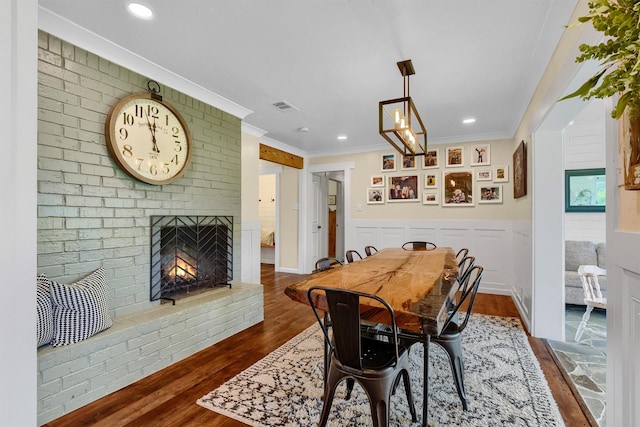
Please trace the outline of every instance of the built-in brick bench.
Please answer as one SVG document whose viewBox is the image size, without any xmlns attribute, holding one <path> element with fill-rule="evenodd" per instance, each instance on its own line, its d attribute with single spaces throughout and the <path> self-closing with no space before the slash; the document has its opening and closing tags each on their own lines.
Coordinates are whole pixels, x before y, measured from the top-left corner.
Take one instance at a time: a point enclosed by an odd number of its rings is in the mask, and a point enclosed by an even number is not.
<svg viewBox="0 0 640 427">
<path fill-rule="evenodd" d="M 234 283 L 232 288 L 224 288 L 179 300 L 175 305 L 163 304 L 141 312 L 113 319 L 112 327 L 78 343 L 60 347 L 45 346 L 38 349 L 38 424 L 41 425 L 137 381 L 264 320 L 263 286 L 254 284 Z"/>
</svg>

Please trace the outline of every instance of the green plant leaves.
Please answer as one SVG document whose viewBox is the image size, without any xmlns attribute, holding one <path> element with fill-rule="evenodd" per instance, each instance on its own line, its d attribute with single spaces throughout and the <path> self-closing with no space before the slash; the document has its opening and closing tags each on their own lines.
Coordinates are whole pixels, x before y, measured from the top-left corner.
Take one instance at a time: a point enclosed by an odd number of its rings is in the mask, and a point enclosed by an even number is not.
<svg viewBox="0 0 640 427">
<path fill-rule="evenodd" d="M 572 93 L 560 99 L 559 101 L 575 97 L 580 97 L 584 98 L 588 96 L 590 90 L 595 87 L 602 76 L 606 70 L 605 68 L 601 71 L 593 76 L 582 85 L 579 89 Z"/>
<path fill-rule="evenodd" d="M 579 97 L 586 100 L 593 98 L 604 98 L 621 94 L 616 106 L 611 115 L 618 120 L 626 110 L 640 111 L 640 2 L 636 0 L 591 0 L 589 4 L 589 13 L 577 19 L 578 23 L 567 26 L 571 28 L 580 23 L 591 22 L 594 28 L 605 36 L 607 40 L 595 45 L 588 45 L 584 44 L 579 46 L 580 54 L 574 61 L 583 62 L 590 60 L 598 60 L 604 68 L 584 83 L 578 90 L 560 99 L 560 101 L 575 97 Z"/>
</svg>

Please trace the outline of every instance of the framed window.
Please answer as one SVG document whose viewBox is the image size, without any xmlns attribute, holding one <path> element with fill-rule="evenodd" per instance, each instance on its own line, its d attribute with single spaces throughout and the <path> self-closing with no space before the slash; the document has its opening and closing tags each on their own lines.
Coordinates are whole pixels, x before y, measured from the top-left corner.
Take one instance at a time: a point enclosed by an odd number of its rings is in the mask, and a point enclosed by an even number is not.
<svg viewBox="0 0 640 427">
<path fill-rule="evenodd" d="M 605 212 L 606 193 L 605 168 L 598 168 L 596 169 L 565 170 L 565 212 Z"/>
</svg>

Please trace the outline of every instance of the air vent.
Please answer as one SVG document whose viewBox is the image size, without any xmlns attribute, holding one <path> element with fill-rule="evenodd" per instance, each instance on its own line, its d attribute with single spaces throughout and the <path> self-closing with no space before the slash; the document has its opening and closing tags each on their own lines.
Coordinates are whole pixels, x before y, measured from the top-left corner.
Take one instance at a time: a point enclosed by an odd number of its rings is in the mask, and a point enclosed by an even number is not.
<svg viewBox="0 0 640 427">
<path fill-rule="evenodd" d="M 273 107 L 282 112 L 298 111 L 299 109 L 292 105 L 286 101 L 278 101 L 280 102 L 275 102 L 271 104 Z"/>
</svg>

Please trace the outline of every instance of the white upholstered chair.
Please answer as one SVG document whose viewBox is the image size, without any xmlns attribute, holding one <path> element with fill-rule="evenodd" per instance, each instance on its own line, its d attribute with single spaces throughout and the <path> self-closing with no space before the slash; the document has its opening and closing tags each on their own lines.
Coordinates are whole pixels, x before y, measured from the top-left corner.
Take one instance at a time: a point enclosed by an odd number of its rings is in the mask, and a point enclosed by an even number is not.
<svg viewBox="0 0 640 427">
<path fill-rule="evenodd" d="M 591 313 L 595 307 L 603 309 L 606 309 L 607 302 L 605 297 L 603 297 L 598 280 L 598 276 L 606 276 L 606 270 L 594 265 L 579 265 L 578 272 L 583 287 L 584 295 L 584 302 L 586 306 L 586 310 L 577 329 L 575 337 L 575 342 L 579 341 L 585 329 Z"/>
</svg>

